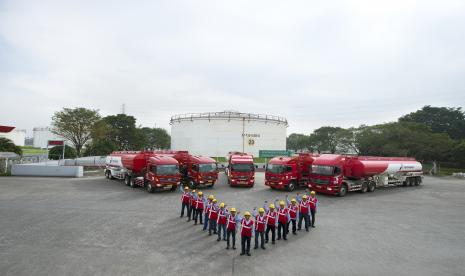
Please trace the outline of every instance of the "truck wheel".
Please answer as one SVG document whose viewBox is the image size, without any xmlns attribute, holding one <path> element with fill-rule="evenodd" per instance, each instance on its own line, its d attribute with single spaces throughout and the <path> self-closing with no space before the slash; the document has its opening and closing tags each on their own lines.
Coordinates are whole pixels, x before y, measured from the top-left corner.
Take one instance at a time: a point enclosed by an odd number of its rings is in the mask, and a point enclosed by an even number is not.
<svg viewBox="0 0 465 276">
<path fill-rule="evenodd" d="M 415 177 L 414 180 L 414 185 L 417 186 L 420 184 L 420 180 L 419 177 Z"/>
<path fill-rule="evenodd" d="M 131 179 L 129 175 L 125 175 L 124 182 L 127 186 L 130 186 Z"/>
<path fill-rule="evenodd" d="M 294 181 L 290 181 L 286 188 L 286 189 L 291 192 L 294 191 L 295 187 L 295 185 Z"/>
<path fill-rule="evenodd" d="M 340 191 L 338 195 L 341 197 L 343 197 L 347 194 L 348 188 L 346 184 L 343 184 L 340 189 Z"/>
<path fill-rule="evenodd" d="M 153 192 L 153 188 L 150 182 L 149 181 L 146 185 L 146 189 L 148 193 L 152 193 Z"/>
<path fill-rule="evenodd" d="M 365 182 L 364 184 L 363 182 L 362 187 L 360 191 L 362 193 L 366 193 L 368 190 L 368 186 Z"/>
<path fill-rule="evenodd" d="M 376 184 L 372 182 L 371 181 L 368 185 L 368 192 L 374 192 L 376 188 Z"/>
<path fill-rule="evenodd" d="M 408 186 L 413 186 L 413 179 L 412 178 L 408 178 Z"/>
<path fill-rule="evenodd" d="M 131 188 L 135 188 L 138 186 L 135 184 L 135 180 L 136 179 L 132 178 L 130 180 L 130 186 Z"/>
</svg>

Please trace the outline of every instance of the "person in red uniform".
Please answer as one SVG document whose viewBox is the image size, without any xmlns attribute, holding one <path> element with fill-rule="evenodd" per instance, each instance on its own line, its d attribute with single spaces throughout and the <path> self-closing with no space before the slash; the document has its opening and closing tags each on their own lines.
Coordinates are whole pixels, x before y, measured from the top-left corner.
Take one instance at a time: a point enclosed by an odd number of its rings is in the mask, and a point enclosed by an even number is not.
<svg viewBox="0 0 465 276">
<path fill-rule="evenodd" d="M 265 202 L 264 208 L 266 211 L 266 226 L 265 243 L 268 243 L 269 239 L 269 233 L 271 230 L 272 234 L 272 244 L 275 244 L 276 227 L 277 221 L 277 213 L 275 209 L 275 205 L 270 203 L 267 207 Z"/>
<path fill-rule="evenodd" d="M 296 225 L 298 210 L 297 200 L 294 198 L 292 198 L 290 202 L 288 200 L 288 204 L 289 216 L 290 220 L 289 220 L 287 228 L 287 233 L 289 233 L 290 224 L 292 223 L 292 233 L 295 235 L 297 235 L 296 230 Z"/>
<path fill-rule="evenodd" d="M 254 233 L 255 238 L 254 249 L 258 249 L 258 238 L 260 235 L 261 243 L 261 248 L 265 250 L 266 249 L 264 245 L 265 244 L 264 239 L 265 228 L 266 222 L 266 216 L 264 215 L 265 211 L 264 208 L 259 208 L 258 213 L 257 215 L 256 210 L 255 208 L 254 210 L 255 224 L 255 235 Z"/>
<path fill-rule="evenodd" d="M 278 238 L 276 239 L 280 240 L 281 238 L 281 232 L 282 234 L 283 240 L 287 240 L 287 226 L 289 219 L 290 221 L 288 209 L 285 206 L 285 202 L 280 200 L 279 204 L 280 207 L 279 207 L 277 211 L 278 215 Z"/>
<path fill-rule="evenodd" d="M 209 226 L 209 214 L 210 208 L 212 204 L 213 198 L 214 200 L 214 195 L 209 195 L 206 202 L 204 209 L 204 218 L 203 231 L 206 231 L 208 226 Z"/>
<path fill-rule="evenodd" d="M 191 195 L 189 191 L 189 187 L 185 186 L 187 187 L 184 187 L 184 191 L 181 198 L 181 202 L 182 204 L 180 217 L 181 219 L 184 215 L 184 210 L 185 208 L 187 212 L 187 216 L 191 215 L 190 214 L 190 201 Z"/>
<path fill-rule="evenodd" d="M 252 234 L 252 230 L 254 225 L 254 221 L 251 218 L 251 214 L 247 210 L 244 214 L 244 217 L 241 222 L 241 251 L 240 255 L 248 254 L 247 255 L 247 256 L 251 256 L 250 251 L 250 245 Z"/>
<path fill-rule="evenodd" d="M 225 209 L 225 204 L 222 202 L 219 207 L 220 207 L 218 211 L 218 216 L 217 223 L 218 227 L 217 232 L 218 236 L 217 241 L 220 241 L 221 239 L 221 232 L 223 232 L 223 240 L 226 241 L 226 228 L 228 213 L 227 209 Z"/>
<path fill-rule="evenodd" d="M 309 201 L 310 205 L 311 221 L 311 227 L 314 228 L 315 228 L 314 223 L 315 225 L 315 217 L 317 209 L 318 203 L 319 205 L 318 200 L 315 195 L 316 194 L 315 191 L 311 191 Z"/>
<path fill-rule="evenodd" d="M 241 222 L 241 217 L 237 214 L 236 216 L 236 210 L 235 208 L 231 208 L 227 220 L 227 227 L 226 225 L 227 233 L 227 245 L 226 249 L 230 249 L 230 239 L 232 236 L 232 249 L 236 250 L 235 244 L 236 234 L 236 230 L 237 224 Z"/>
<path fill-rule="evenodd" d="M 195 213 L 195 220 L 194 218 L 195 225 L 197 224 L 198 220 L 198 218 L 201 225 L 203 224 L 202 214 L 203 214 L 204 207 L 206 204 L 205 198 L 203 196 L 203 192 L 201 191 L 200 190 L 197 194 L 196 204 L 195 209 L 196 209 Z"/>
<path fill-rule="evenodd" d="M 303 199 L 297 199 L 299 203 L 299 215 L 298 230 L 301 230 L 302 224 L 302 220 L 304 220 L 305 224 L 305 228 L 308 233 L 309 229 L 309 218 L 310 208 L 308 200 L 307 195 L 303 195 L 302 198 Z"/>
<path fill-rule="evenodd" d="M 209 235 L 212 235 L 212 230 L 213 232 L 213 234 L 217 234 L 217 227 L 216 225 L 218 217 L 218 212 L 217 199 L 213 199 L 211 204 L 210 205 L 208 217 L 209 223 Z"/>
<path fill-rule="evenodd" d="M 196 213 L 195 209 L 197 197 L 195 188 L 193 191 L 192 189 L 190 200 L 190 208 L 188 210 L 188 220 L 186 221 L 194 220 L 195 218 L 195 213 Z"/>
</svg>

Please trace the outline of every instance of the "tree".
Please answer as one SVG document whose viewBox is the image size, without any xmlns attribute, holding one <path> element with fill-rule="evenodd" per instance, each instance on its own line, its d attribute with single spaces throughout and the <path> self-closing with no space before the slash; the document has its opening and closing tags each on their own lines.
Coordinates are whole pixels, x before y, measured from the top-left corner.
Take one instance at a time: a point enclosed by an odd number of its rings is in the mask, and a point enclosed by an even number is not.
<svg viewBox="0 0 465 276">
<path fill-rule="evenodd" d="M 103 156 L 108 155 L 112 152 L 118 149 L 116 145 L 111 141 L 106 139 L 103 139 L 99 140 L 92 140 L 92 142 L 87 145 L 86 146 L 84 150 L 84 156 Z"/>
<path fill-rule="evenodd" d="M 52 124 L 53 128 L 52 132 L 68 140 L 73 144 L 76 151 L 77 156 L 81 156 L 81 151 L 83 147 L 91 138 L 91 132 L 93 128 L 95 123 L 100 119 L 100 115 L 98 114 L 98 110 L 92 110 L 84 108 L 76 108 L 72 109 L 68 108 L 64 108 L 62 111 L 56 112 L 52 118 Z"/>
<path fill-rule="evenodd" d="M 293 133 L 287 137 L 286 142 L 286 146 L 288 150 L 300 151 L 310 149 L 310 144 L 309 137 L 308 135 Z"/>
<path fill-rule="evenodd" d="M 17 146 L 9 139 L 2 137 L 0 137 L 0 152 L 13 152 L 19 155 L 22 155 L 22 149 L 18 146 Z"/>
<path fill-rule="evenodd" d="M 167 131 L 165 129 L 161 128 L 151 128 L 145 127 L 140 129 L 145 138 L 145 148 L 162 149 L 169 149 L 170 147 L 171 138 Z"/>
<path fill-rule="evenodd" d="M 104 122 L 108 125 L 109 129 L 107 134 L 107 138 L 116 145 L 118 150 L 138 150 L 143 149 L 146 143 L 145 138 L 141 131 L 136 128 L 136 120 L 133 116 L 129 116 L 124 114 L 118 114 L 109 116 L 103 118 Z"/>
<path fill-rule="evenodd" d="M 340 134 L 339 134 L 343 129 L 339 127 L 324 126 L 317 129 L 310 135 L 310 142 L 313 148 L 319 153 L 324 152 L 335 153 L 338 149 Z"/>
<path fill-rule="evenodd" d="M 453 153 L 454 157 L 454 161 L 458 162 L 460 165 L 465 166 L 465 139 L 462 140 L 454 146 Z"/>
<path fill-rule="evenodd" d="M 447 133 L 451 138 L 456 139 L 465 139 L 465 114 L 460 108 L 434 107 L 428 105 L 415 112 L 411 113 L 399 118 L 399 122 L 412 122 L 421 123 L 429 126 L 432 132 L 439 133 Z"/>
<path fill-rule="evenodd" d="M 62 159 L 63 151 L 63 146 L 56 146 L 50 149 L 49 150 L 49 155 L 48 153 L 49 159 L 56 160 Z M 75 149 L 74 148 L 67 145 L 65 145 L 65 159 L 69 159 L 76 158 L 77 154 Z"/>
<path fill-rule="evenodd" d="M 352 154 L 358 154 L 359 152 L 359 147 L 358 143 L 357 136 L 360 130 L 352 127 L 353 128 L 345 129 L 340 129 L 340 130 L 336 132 L 336 136 L 335 138 L 337 142 L 337 152 L 341 153 Z M 360 127 L 363 128 L 363 126 Z"/>
</svg>

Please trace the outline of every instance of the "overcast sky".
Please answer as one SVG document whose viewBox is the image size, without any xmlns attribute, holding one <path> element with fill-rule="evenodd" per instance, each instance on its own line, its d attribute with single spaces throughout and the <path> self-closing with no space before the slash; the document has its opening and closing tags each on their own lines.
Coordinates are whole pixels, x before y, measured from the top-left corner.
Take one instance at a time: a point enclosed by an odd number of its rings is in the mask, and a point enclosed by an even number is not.
<svg viewBox="0 0 465 276">
<path fill-rule="evenodd" d="M 155 1 L 96 1 L 45 1 L 0 0 L 0 123 L 31 131 L 34 126 L 49 126 L 53 112 L 66 107 L 83 107 L 100 110 L 102 116 L 120 113 L 122 103 L 126 104 L 126 113 L 135 116 L 140 125 L 170 128 L 169 119 L 173 114 L 229 110 L 285 116 L 289 122 L 288 134 L 294 132 L 309 133 L 314 129 L 324 125 L 347 127 L 393 121 L 402 115 L 418 109 L 425 105 L 465 107 L 465 1 L 406 1 L 374 1 L 269 1 Z"/>
</svg>

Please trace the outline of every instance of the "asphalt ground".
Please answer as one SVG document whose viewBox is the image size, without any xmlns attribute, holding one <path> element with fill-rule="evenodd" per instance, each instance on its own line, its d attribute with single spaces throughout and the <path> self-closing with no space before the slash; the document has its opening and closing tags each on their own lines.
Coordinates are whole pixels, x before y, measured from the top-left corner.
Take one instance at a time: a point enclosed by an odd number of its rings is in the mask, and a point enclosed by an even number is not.
<svg viewBox="0 0 465 276">
<path fill-rule="evenodd" d="M 180 204 L 180 193 L 164 192 L 149 194 L 143 189 L 132 189 L 121 182 L 97 176 L 78 179 L 0 177 L 0 275 L 7 275 L 234 275 L 465 275 L 465 180 L 425 177 L 422 186 L 379 189 L 372 193 L 352 193 L 343 198 L 319 195 L 320 205 L 317 216 L 316 228 L 307 233 L 303 231 L 285 241 L 277 241 L 276 245 L 267 244 L 267 250 L 252 250 L 252 257 L 240 256 L 240 242 L 237 250 L 225 250 L 225 242 L 217 242 L 215 236 L 208 236 L 200 227 L 179 218 Z M 251 189 L 227 187 L 223 172 L 219 183 L 212 189 L 204 189 L 205 194 L 214 194 L 219 201 L 243 211 L 261 206 L 265 200 L 282 199 L 287 192 L 275 191 L 263 185 L 263 173 L 257 173 L 257 184 Z"/>
</svg>

